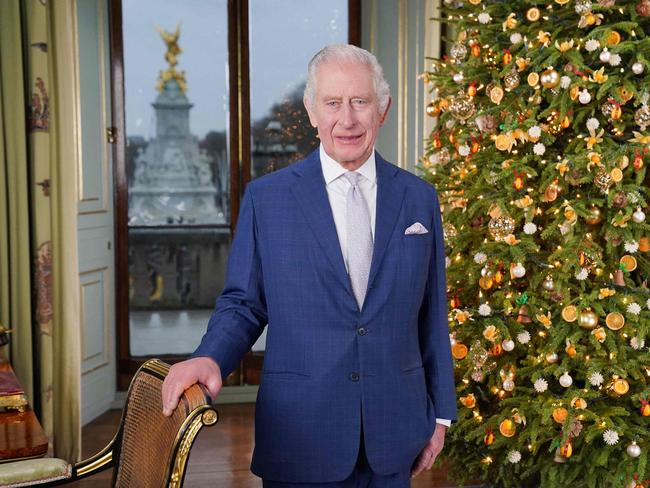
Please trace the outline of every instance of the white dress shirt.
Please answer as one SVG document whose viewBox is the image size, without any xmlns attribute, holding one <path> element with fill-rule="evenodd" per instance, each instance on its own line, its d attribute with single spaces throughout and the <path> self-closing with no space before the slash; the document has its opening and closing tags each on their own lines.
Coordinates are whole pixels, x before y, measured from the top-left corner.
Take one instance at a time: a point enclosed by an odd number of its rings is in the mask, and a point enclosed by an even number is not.
<svg viewBox="0 0 650 488">
<path fill-rule="evenodd" d="M 347 210 L 347 194 L 352 184 L 342 175 L 349 171 L 329 156 L 321 144 L 320 149 L 320 159 L 328 196 L 344 261 L 347 269 L 348 239 L 346 228 Z M 370 157 L 355 171 L 362 176 L 358 181 L 358 186 L 368 206 L 372 236 L 374 243 L 375 230 L 377 183 L 374 149 Z"/>
<path fill-rule="evenodd" d="M 348 242 L 346 222 L 347 214 L 347 194 L 352 184 L 343 175 L 347 170 L 327 154 L 321 144 L 319 149 L 321 165 L 329 201 L 332 211 L 335 225 L 345 265 L 347 270 Z M 358 181 L 359 188 L 368 206 L 372 236 L 374 241 L 376 216 L 377 184 L 375 155 L 374 148 L 370 156 L 356 171 L 362 176 Z M 450 420 L 437 418 L 435 422 L 448 426 L 452 425 Z"/>
</svg>

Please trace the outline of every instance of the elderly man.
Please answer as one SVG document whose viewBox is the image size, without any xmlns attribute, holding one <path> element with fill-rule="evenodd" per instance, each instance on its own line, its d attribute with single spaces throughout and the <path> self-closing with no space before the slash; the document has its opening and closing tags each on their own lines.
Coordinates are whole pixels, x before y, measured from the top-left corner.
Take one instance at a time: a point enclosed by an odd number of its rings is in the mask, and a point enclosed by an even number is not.
<svg viewBox="0 0 650 488">
<path fill-rule="evenodd" d="M 411 477 L 430 467 L 443 446 L 446 428 L 456 415 L 452 365 L 447 324 L 445 261 L 440 212 L 435 190 L 419 178 L 383 160 L 374 150 L 376 138 L 390 107 L 389 89 L 376 58 L 365 50 L 346 44 L 325 47 L 310 60 L 304 102 L 312 125 L 317 128 L 321 147 L 302 161 L 250 183 L 246 189 L 229 260 L 226 286 L 218 301 L 201 344 L 189 360 L 173 366 L 163 388 L 164 412 L 170 415 L 182 391 L 195 382 L 203 383 L 214 396 L 268 323 L 265 362 L 257 400 L 252 471 L 263 478 L 266 488 L 295 487 L 409 487 Z"/>
</svg>

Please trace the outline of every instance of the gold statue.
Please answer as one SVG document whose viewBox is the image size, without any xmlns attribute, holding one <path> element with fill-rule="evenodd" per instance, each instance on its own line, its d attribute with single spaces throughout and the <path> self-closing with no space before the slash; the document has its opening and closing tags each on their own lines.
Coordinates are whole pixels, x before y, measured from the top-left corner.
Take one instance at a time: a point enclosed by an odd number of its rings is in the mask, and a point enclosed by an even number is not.
<svg viewBox="0 0 650 488">
<path fill-rule="evenodd" d="M 165 59 L 169 64 L 169 68 L 165 70 L 161 70 L 156 88 L 158 91 L 162 91 L 166 83 L 170 80 L 175 79 L 183 93 L 187 91 L 187 86 L 184 74 L 184 71 L 177 71 L 175 67 L 178 64 L 177 57 L 183 51 L 178 44 L 178 40 L 180 36 L 180 23 L 174 32 L 169 32 L 156 25 L 156 28 L 167 48 L 165 55 Z"/>
</svg>

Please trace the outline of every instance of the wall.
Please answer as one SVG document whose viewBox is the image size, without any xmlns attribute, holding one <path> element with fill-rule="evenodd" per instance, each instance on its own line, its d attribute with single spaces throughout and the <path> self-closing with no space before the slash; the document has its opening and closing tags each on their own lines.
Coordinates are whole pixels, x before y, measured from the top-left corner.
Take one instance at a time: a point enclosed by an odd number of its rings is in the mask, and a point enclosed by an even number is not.
<svg viewBox="0 0 650 488">
<path fill-rule="evenodd" d="M 427 19 L 436 15 L 439 0 L 362 0 L 362 46 L 375 54 L 384 69 L 386 79 L 390 85 L 393 102 L 390 114 L 377 142 L 377 150 L 388 160 L 412 172 L 419 158 L 423 154 L 424 140 L 430 131 L 432 120 L 425 115 L 424 108 L 429 98 L 428 88 L 418 76 L 426 70 L 425 56 L 437 56 L 440 48 L 440 25 Z"/>
</svg>

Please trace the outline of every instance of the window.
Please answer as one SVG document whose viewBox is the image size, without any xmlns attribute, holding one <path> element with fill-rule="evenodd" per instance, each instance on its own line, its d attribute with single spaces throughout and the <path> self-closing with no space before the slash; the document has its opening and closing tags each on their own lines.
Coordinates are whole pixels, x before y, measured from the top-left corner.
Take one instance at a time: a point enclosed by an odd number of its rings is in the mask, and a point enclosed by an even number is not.
<svg viewBox="0 0 650 488">
<path fill-rule="evenodd" d="M 186 357 L 198 345 L 215 302 L 224 285 L 226 264 L 243 189 L 248 181 L 301 159 L 318 145 L 302 104 L 307 61 L 321 46 L 332 43 L 358 42 L 359 1 L 339 0 L 328 2 L 313 0 L 196 0 L 187 3 L 164 0 L 124 0 L 112 4 L 113 87 L 114 115 L 119 135 L 116 147 L 116 205 L 119 386 L 123 389 L 139 364 L 151 355 L 173 361 Z M 229 377 L 229 384 L 257 383 L 262 352 L 251 355 L 250 367 L 242 368 Z M 263 352 L 263 337 L 254 348 Z"/>
</svg>

